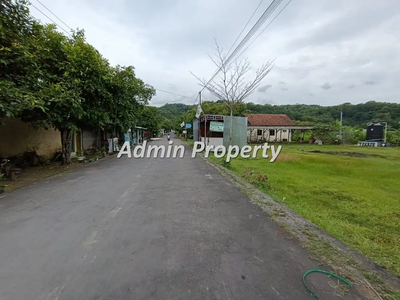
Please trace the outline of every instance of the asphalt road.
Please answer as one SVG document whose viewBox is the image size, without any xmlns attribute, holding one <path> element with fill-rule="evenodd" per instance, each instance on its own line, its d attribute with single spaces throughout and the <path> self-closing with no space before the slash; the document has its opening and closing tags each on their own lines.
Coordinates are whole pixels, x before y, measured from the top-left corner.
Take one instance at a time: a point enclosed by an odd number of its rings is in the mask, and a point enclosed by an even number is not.
<svg viewBox="0 0 400 300">
<path fill-rule="evenodd" d="M 314 299 L 302 285 L 302 274 L 309 269 L 321 268 L 296 241 L 286 236 L 279 227 L 232 184 L 201 158 L 191 159 L 189 147 L 182 159 L 135 159 L 111 157 L 11 193 L 0 199 L 0 300 L 51 299 L 219 299 Z M 309 275 L 309 282 L 322 299 L 343 299 L 333 295 L 339 293 L 324 275 Z M 152 144 L 168 144 L 165 138 Z"/>
</svg>

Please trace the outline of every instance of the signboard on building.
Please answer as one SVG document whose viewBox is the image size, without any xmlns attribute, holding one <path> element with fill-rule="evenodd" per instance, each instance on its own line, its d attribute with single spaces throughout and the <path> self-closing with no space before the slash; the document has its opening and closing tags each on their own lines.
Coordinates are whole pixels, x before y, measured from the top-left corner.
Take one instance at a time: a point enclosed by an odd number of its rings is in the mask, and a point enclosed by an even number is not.
<svg viewBox="0 0 400 300">
<path fill-rule="evenodd" d="M 222 122 L 210 122 L 210 131 L 215 132 L 223 132 L 224 130 L 224 123 Z"/>
</svg>

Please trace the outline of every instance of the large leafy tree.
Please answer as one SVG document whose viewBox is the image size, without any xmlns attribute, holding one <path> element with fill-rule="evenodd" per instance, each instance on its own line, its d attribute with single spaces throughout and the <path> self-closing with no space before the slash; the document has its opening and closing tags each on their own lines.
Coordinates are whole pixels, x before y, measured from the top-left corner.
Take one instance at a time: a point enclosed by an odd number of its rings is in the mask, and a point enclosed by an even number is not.
<svg viewBox="0 0 400 300">
<path fill-rule="evenodd" d="M 41 100 L 32 89 L 37 83 L 38 79 L 34 73 L 37 66 L 35 58 L 31 52 L 34 40 L 38 31 L 42 27 L 30 16 L 26 0 L 4 0 L 0 2 L 0 117 L 15 117 L 22 109 L 33 108 L 38 108 L 42 106 Z"/>
<path fill-rule="evenodd" d="M 65 164 L 71 163 L 71 143 L 73 130 L 85 124 L 92 126 L 100 126 L 107 123 L 109 117 L 101 108 L 109 97 L 105 87 L 107 74 L 109 69 L 108 64 L 94 48 L 85 42 L 83 32 L 78 32 L 70 38 L 58 32 L 52 24 L 40 27 L 33 42 L 34 46 L 30 54 L 34 57 L 37 68 L 33 73 L 39 82 L 32 89 L 42 102 L 42 107 L 22 110 L 21 116 L 23 120 L 45 128 L 55 128 L 60 131 L 62 144 L 63 160 Z"/>
<path fill-rule="evenodd" d="M 1 40 L 0 63 L 2 67 L 0 73 L 0 116 L 18 117 L 39 127 L 59 129 L 61 135 L 63 162 L 67 164 L 71 163 L 71 141 L 73 131 L 79 128 L 104 129 L 125 130 L 134 124 L 143 105 L 147 104 L 154 94 L 154 89 L 146 84 L 135 76 L 133 67 L 111 67 L 95 48 L 87 43 L 83 31 L 77 31 L 70 36 L 66 36 L 58 31 L 55 25 L 43 25 L 31 18 L 25 0 L 6 1 L 1 3 Z"/>
<path fill-rule="evenodd" d="M 156 107 L 149 106 L 145 106 L 142 110 L 139 118 L 138 123 L 139 124 L 147 129 L 150 133 L 151 134 L 155 132 L 160 129 L 161 124 L 162 120 L 160 116 Z"/>
<path fill-rule="evenodd" d="M 155 93 L 154 88 L 146 84 L 141 80 L 135 76 L 134 70 L 133 66 L 124 67 L 120 66 L 111 69 L 109 76 L 109 84 L 108 86 L 109 92 L 112 98 L 112 106 L 109 108 L 111 120 L 110 124 L 114 133 L 117 131 L 124 132 L 129 128 L 138 123 L 138 121 L 144 109 L 144 105 L 147 105 L 150 100 Z"/>
<path fill-rule="evenodd" d="M 223 52 L 216 42 L 216 57 L 214 58 L 210 56 L 210 58 L 217 68 L 217 71 L 211 80 L 202 79 L 194 75 L 198 80 L 203 89 L 207 89 L 210 93 L 216 97 L 229 108 L 231 120 L 229 136 L 229 143 L 231 144 L 232 140 L 233 120 L 234 111 L 239 105 L 243 105 L 244 101 L 254 92 L 261 82 L 269 73 L 272 69 L 273 65 L 273 61 L 269 61 L 256 70 L 252 80 L 248 81 L 248 76 L 251 69 L 250 63 L 247 59 L 242 61 L 235 60 L 231 61 L 234 58 Z"/>
</svg>

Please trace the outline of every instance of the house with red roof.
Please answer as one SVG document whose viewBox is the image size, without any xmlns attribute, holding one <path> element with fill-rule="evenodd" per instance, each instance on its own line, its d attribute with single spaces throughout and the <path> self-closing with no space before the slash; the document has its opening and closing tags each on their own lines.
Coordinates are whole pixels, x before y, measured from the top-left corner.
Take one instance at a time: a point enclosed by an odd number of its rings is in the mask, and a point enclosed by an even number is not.
<svg viewBox="0 0 400 300">
<path fill-rule="evenodd" d="M 306 126 L 296 125 L 287 115 L 283 114 L 248 114 L 244 116 L 247 117 L 248 122 L 247 131 L 247 140 L 249 143 L 256 142 L 292 142 L 292 134 L 294 130 L 306 130 L 313 128 L 310 126 Z"/>
</svg>

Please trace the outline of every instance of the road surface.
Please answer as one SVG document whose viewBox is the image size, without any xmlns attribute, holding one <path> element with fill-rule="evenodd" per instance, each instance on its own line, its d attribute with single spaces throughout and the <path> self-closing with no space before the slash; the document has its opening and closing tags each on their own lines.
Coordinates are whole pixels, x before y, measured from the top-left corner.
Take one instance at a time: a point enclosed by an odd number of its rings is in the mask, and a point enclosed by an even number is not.
<svg viewBox="0 0 400 300">
<path fill-rule="evenodd" d="M 310 269 L 321 268 L 296 241 L 288 238 L 273 221 L 247 199 L 236 187 L 200 158 L 191 159 L 189 147 L 182 159 L 134 159 L 110 157 L 8 194 L 0 200 L 0 300 L 49 299 L 89 299 L 296 299 L 315 299 L 305 290 L 301 279 L 304 272 Z M 323 299 L 344 299 L 333 296 L 337 292 L 323 275 L 309 275 L 309 282 Z M 165 138 L 152 144 L 168 144 Z"/>
</svg>

